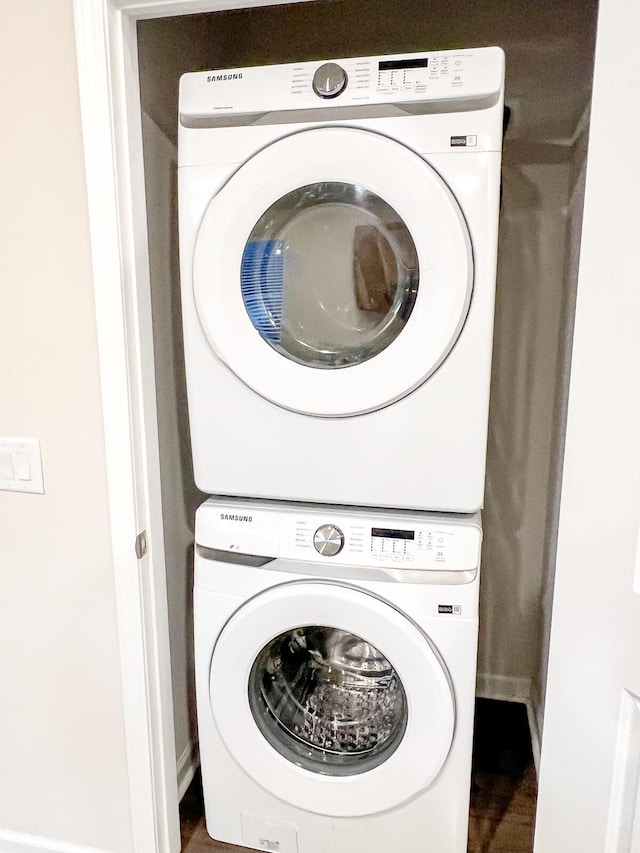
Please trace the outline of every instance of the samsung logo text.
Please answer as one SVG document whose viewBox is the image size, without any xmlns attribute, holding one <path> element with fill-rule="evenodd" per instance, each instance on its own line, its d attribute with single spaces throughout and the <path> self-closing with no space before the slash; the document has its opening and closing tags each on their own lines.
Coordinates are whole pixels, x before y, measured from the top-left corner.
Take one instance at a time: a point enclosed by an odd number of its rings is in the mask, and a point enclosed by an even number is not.
<svg viewBox="0 0 640 853">
<path fill-rule="evenodd" d="M 213 82 L 233 80 L 237 80 L 242 79 L 243 75 L 241 71 L 237 73 L 213 74 L 207 76 L 207 82 Z"/>
<path fill-rule="evenodd" d="M 220 516 L 221 520 L 228 521 L 249 522 L 253 522 L 252 516 L 241 515 L 233 514 L 221 513 Z"/>
</svg>

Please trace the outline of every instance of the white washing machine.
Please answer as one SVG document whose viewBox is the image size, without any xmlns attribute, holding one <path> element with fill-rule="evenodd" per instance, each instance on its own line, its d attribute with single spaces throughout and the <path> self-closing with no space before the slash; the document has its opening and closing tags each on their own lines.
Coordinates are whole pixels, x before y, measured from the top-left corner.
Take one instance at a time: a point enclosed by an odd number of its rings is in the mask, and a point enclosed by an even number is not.
<svg viewBox="0 0 640 853">
<path fill-rule="evenodd" d="M 344 59 L 186 74 L 180 84 L 179 209 L 185 355 L 195 480 L 205 493 L 473 513 L 483 501 L 494 298 L 503 107 L 504 57 L 499 47 L 472 50 Z"/>
<path fill-rule="evenodd" d="M 478 579 L 481 537 L 480 518 L 234 500 L 210 499 L 197 510 L 194 602 L 197 709 L 207 831 L 216 839 L 250 848 L 288 853 L 352 853 L 365 850 L 432 851 L 439 853 L 466 853 L 478 626 Z"/>
</svg>

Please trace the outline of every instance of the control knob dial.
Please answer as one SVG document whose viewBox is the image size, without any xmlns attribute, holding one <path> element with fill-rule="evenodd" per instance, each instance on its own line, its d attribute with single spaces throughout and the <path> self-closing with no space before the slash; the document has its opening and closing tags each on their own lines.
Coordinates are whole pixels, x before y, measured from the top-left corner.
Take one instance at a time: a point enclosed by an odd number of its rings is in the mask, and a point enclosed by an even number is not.
<svg viewBox="0 0 640 853">
<path fill-rule="evenodd" d="M 312 83 L 313 90 L 320 98 L 329 99 L 337 97 L 346 87 L 348 78 L 345 70 L 339 64 L 330 62 L 322 65 L 315 72 Z"/>
<path fill-rule="evenodd" d="M 326 524 L 319 527 L 316 531 L 313 538 L 314 546 L 319 553 L 324 556 L 331 557 L 337 555 L 342 549 L 344 545 L 344 535 L 341 529 L 333 524 Z"/>
</svg>

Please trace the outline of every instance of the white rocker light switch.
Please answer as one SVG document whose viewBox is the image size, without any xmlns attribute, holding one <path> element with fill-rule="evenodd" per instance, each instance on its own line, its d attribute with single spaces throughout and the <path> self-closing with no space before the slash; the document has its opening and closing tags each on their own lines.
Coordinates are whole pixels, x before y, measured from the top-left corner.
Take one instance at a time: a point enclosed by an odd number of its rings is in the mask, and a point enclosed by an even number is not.
<svg viewBox="0 0 640 853">
<path fill-rule="evenodd" d="M 44 493 L 41 457 L 39 440 L 31 438 L 0 437 L 0 490 L 36 493 Z"/>
</svg>

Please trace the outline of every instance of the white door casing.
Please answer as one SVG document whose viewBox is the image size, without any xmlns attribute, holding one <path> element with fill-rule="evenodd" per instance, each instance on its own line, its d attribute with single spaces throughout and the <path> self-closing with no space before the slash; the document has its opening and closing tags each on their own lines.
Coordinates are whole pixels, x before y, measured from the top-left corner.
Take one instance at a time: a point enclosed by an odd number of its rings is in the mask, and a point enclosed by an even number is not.
<svg viewBox="0 0 640 853">
<path fill-rule="evenodd" d="M 100 368 L 108 493 L 124 705 L 124 715 L 134 853 L 179 853 L 180 839 L 172 704 L 154 372 L 136 23 L 140 19 L 281 3 L 277 0 L 228 2 L 212 0 L 73 0 L 96 317 Z M 147 551 L 140 560 L 136 555 L 136 537 L 146 530 Z"/>
<path fill-rule="evenodd" d="M 576 315 L 560 515 L 546 707 L 544 721 L 535 853 L 562 853 L 573 848 L 583 853 L 636 853 L 640 848 L 640 333 L 640 246 L 636 188 L 640 185 L 637 145 L 640 123 L 640 58 L 636 45 L 640 14 L 636 0 L 601 0 L 599 16 Z"/>
</svg>

